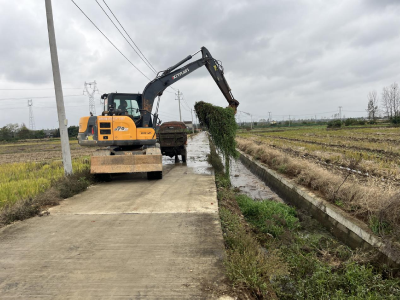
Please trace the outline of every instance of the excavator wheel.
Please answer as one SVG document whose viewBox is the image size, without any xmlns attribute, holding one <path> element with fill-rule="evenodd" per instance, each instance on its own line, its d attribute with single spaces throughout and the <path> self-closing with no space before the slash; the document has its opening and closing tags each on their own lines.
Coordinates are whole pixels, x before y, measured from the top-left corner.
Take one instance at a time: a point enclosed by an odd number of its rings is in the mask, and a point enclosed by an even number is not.
<svg viewBox="0 0 400 300">
<path fill-rule="evenodd" d="M 147 179 L 150 180 L 155 180 L 162 179 L 162 171 L 156 171 L 154 172 L 147 172 Z"/>
</svg>

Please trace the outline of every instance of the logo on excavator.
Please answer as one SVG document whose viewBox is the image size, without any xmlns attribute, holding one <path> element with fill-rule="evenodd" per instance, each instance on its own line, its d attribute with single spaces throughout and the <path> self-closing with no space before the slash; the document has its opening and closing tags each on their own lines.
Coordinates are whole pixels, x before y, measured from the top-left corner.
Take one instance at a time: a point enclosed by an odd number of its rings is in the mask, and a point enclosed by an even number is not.
<svg viewBox="0 0 400 300">
<path fill-rule="evenodd" d="M 188 71 L 189 73 L 189 69 L 187 67 L 185 70 L 181 71 L 182 72 L 175 74 L 177 75 L 172 76 L 172 79 L 175 79 L 187 73 Z"/>
<path fill-rule="evenodd" d="M 123 127 L 124 126 L 119 126 L 115 128 L 115 131 L 128 131 L 129 128 Z"/>
</svg>

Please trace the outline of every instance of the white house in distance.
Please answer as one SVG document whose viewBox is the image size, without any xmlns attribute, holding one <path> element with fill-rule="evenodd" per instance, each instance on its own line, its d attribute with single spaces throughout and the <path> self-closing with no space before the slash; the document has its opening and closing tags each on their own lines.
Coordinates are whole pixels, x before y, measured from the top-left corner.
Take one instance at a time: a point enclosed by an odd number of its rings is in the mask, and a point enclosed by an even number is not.
<svg viewBox="0 0 400 300">
<path fill-rule="evenodd" d="M 191 121 L 184 121 L 184 123 L 186 126 L 186 128 L 192 130 L 193 129 L 193 125 Z"/>
</svg>

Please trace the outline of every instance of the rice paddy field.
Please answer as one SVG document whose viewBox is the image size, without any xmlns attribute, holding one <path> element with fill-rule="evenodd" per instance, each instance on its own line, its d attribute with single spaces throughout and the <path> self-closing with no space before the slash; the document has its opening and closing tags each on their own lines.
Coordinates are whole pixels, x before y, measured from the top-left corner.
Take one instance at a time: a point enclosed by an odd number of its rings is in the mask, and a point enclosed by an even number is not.
<svg viewBox="0 0 400 300">
<path fill-rule="evenodd" d="M 11 205 L 19 200 L 31 198 L 48 189 L 54 182 L 62 177 L 64 173 L 61 154 L 61 145 L 59 139 L 53 139 L 51 140 L 31 140 L 0 144 L 0 209 L 6 205 Z M 84 171 L 90 167 L 90 155 L 94 149 L 90 148 L 84 148 L 78 145 L 77 141 L 70 141 L 71 153 L 73 160 L 73 168 L 74 172 Z"/>
<path fill-rule="evenodd" d="M 348 173 L 348 168 L 354 161 L 358 161 L 357 165 L 353 167 L 353 179 L 357 179 L 360 183 L 371 184 L 376 184 L 381 187 L 390 186 L 400 187 L 400 128 L 347 128 L 336 130 L 328 130 L 325 125 L 318 127 L 301 127 L 297 129 L 260 130 L 246 131 L 240 132 L 238 136 L 245 139 L 250 140 L 282 152 L 289 156 L 309 161 L 335 173 Z"/>
<path fill-rule="evenodd" d="M 400 128 L 380 127 L 346 127 L 334 130 L 328 129 L 324 126 L 257 129 L 249 131 L 239 131 L 237 137 L 238 148 L 260 160 L 271 168 L 285 174 L 297 183 L 307 187 L 314 192 L 367 222 L 376 233 L 383 233 L 396 227 L 400 227 L 400 199 L 399 195 L 400 179 Z"/>
</svg>

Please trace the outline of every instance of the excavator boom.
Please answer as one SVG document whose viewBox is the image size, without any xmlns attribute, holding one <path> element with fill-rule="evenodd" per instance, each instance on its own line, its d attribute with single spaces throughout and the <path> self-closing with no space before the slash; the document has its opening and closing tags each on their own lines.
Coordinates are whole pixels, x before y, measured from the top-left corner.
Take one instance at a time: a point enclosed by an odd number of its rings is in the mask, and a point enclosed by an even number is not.
<svg viewBox="0 0 400 300">
<path fill-rule="evenodd" d="M 143 92 L 142 96 L 143 102 L 143 106 L 145 110 L 151 112 L 155 98 L 162 95 L 163 91 L 170 86 L 193 72 L 199 68 L 205 66 L 214 80 L 231 107 L 236 111 L 239 104 L 239 102 L 234 99 L 233 95 L 224 75 L 224 71 L 220 62 L 213 58 L 209 51 L 203 46 L 200 51 L 202 52 L 202 58 L 197 60 L 177 69 L 181 65 L 192 58 L 194 55 L 190 55 L 173 66 L 167 69 L 158 76 L 155 79 L 148 83 Z M 144 122 L 145 126 L 149 124 L 151 115 L 148 112 L 144 117 Z"/>
</svg>

